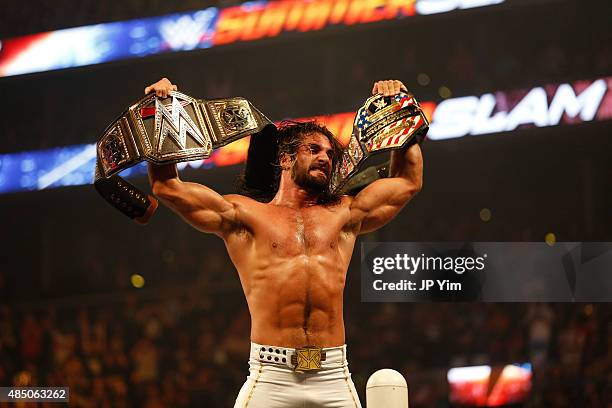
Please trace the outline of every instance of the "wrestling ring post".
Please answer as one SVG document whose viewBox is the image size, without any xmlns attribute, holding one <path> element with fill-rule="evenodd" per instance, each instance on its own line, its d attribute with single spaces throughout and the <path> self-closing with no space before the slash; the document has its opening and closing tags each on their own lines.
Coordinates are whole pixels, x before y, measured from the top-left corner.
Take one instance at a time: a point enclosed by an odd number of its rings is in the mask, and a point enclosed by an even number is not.
<svg viewBox="0 0 612 408">
<path fill-rule="evenodd" d="M 398 371 L 391 369 L 382 369 L 373 373 L 369 378 L 366 385 L 366 408 L 409 408 L 408 397 L 408 389 L 406 380 Z"/>
</svg>

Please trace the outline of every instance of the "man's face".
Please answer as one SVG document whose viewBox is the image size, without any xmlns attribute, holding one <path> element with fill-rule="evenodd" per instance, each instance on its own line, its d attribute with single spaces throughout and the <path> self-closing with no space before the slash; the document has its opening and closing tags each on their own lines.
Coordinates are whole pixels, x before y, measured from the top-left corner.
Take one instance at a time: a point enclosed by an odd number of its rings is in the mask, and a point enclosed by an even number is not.
<svg viewBox="0 0 612 408">
<path fill-rule="evenodd" d="M 332 146 L 327 137 L 319 133 L 312 133 L 304 137 L 301 145 L 298 149 L 296 157 L 291 170 L 292 178 L 297 185 L 309 191 L 319 193 L 324 191 L 327 187 L 330 181 L 334 151 Z"/>
</svg>

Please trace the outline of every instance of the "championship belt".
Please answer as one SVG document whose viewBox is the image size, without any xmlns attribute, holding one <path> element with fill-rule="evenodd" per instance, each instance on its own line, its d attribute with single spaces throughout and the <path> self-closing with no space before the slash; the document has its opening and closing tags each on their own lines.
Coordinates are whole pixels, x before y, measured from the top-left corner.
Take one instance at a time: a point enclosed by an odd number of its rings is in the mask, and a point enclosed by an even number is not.
<svg viewBox="0 0 612 408">
<path fill-rule="evenodd" d="M 394 96 L 388 97 L 379 94 L 369 97 L 357 112 L 354 122 L 353 131 L 348 144 L 343 153 L 338 170 L 332 177 L 331 191 L 346 194 L 352 194 L 378 178 L 387 177 L 388 173 L 388 163 L 374 167 L 362 169 L 364 164 L 371 155 L 395 149 L 400 149 L 423 141 L 429 128 L 429 123 L 418 102 L 412 95 L 402 92 Z"/>
<path fill-rule="evenodd" d="M 144 160 L 156 164 L 169 164 L 208 158 L 213 150 L 246 136 L 258 133 L 268 126 L 274 126 L 270 120 L 245 99 L 239 97 L 208 100 L 199 100 L 173 90 L 167 98 L 159 98 L 153 94 L 146 96 L 131 106 L 105 130 L 97 145 L 97 158 L 94 184 L 96 189 L 108 203 L 126 215 L 139 223 L 146 224 L 157 208 L 157 200 L 152 196 L 141 191 L 120 177 L 118 173 Z"/>
</svg>

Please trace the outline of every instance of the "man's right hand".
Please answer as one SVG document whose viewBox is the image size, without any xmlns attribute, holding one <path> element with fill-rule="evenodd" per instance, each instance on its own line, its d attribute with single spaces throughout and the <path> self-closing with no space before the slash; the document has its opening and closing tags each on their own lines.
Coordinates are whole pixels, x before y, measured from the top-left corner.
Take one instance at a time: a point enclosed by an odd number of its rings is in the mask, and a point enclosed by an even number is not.
<svg viewBox="0 0 612 408">
<path fill-rule="evenodd" d="M 167 97 L 170 91 L 177 91 L 177 86 L 172 84 L 167 78 L 163 78 L 155 83 L 148 86 L 144 89 L 144 94 L 148 94 L 153 91 L 159 97 L 163 97 L 163 98 Z"/>
</svg>

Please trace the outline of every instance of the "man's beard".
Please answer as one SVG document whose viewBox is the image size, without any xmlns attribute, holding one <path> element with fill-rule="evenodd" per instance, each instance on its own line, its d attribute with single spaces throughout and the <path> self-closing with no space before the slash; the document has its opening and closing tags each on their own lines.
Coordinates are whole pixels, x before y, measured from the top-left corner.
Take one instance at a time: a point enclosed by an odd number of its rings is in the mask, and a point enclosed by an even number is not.
<svg viewBox="0 0 612 408">
<path fill-rule="evenodd" d="M 309 171 L 313 169 L 312 168 L 307 171 L 296 171 L 295 164 L 292 169 L 292 179 L 297 185 L 310 193 L 321 194 L 327 192 L 329 185 L 329 176 L 326 172 L 325 180 L 311 175 Z M 321 169 L 320 170 L 325 173 L 325 170 Z"/>
</svg>

